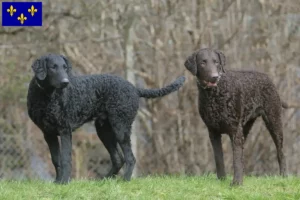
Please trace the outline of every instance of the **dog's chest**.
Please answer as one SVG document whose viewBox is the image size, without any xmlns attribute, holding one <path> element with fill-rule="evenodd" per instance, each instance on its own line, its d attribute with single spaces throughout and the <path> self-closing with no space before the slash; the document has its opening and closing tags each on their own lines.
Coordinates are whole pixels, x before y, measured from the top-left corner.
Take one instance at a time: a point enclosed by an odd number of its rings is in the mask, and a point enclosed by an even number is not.
<svg viewBox="0 0 300 200">
<path fill-rule="evenodd" d="M 61 105 L 59 105 L 59 102 L 52 102 L 48 101 L 42 102 L 41 100 L 38 104 L 34 104 L 29 108 L 29 112 L 30 116 L 34 123 L 38 126 L 43 130 L 55 130 L 59 127 L 61 126 L 65 126 L 65 118 L 63 110 L 61 109 Z"/>
<path fill-rule="evenodd" d="M 220 94 L 209 94 L 209 96 L 203 96 L 199 95 L 199 111 L 200 115 L 207 127 L 216 130 L 220 132 L 225 132 L 230 129 L 234 123 L 235 125 L 238 120 L 237 111 L 235 107 L 236 107 L 235 102 L 233 97 Z"/>
</svg>

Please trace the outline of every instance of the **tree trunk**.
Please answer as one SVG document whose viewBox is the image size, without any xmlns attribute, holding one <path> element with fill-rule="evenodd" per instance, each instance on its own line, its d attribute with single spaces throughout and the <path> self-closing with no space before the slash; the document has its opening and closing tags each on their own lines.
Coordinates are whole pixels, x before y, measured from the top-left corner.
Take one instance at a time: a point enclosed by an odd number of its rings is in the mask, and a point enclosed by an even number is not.
<svg viewBox="0 0 300 200">
<path fill-rule="evenodd" d="M 134 24 L 134 17 L 135 16 L 131 15 L 127 24 L 125 27 L 125 43 L 124 47 L 125 51 L 125 59 L 126 75 L 126 79 L 134 85 L 136 85 L 135 75 L 134 70 L 134 63 L 135 65 L 134 56 L 133 36 L 134 34 L 133 30 Z M 132 149 L 133 153 L 136 158 L 136 163 L 132 176 L 136 177 L 138 172 L 137 168 L 138 164 L 137 145 L 137 138 L 136 134 L 137 124 L 137 120 L 135 120 L 132 125 L 132 130 L 131 139 Z"/>
</svg>

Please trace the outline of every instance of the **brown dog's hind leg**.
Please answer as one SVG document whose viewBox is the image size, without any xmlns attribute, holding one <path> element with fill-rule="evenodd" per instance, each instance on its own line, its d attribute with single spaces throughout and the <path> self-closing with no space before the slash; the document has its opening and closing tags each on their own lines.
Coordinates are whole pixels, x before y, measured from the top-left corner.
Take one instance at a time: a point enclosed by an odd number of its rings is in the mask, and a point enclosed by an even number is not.
<svg viewBox="0 0 300 200">
<path fill-rule="evenodd" d="M 229 135 L 231 140 L 233 153 L 233 165 L 234 175 L 233 180 L 231 184 L 232 186 L 235 185 L 242 185 L 243 181 L 243 176 L 244 166 L 243 159 L 244 141 L 244 137 L 242 127 L 241 125 L 238 125 L 237 130 Z"/>
<path fill-rule="evenodd" d="M 262 116 L 268 130 L 275 144 L 277 151 L 277 157 L 279 165 L 280 173 L 281 176 L 286 176 L 286 162 L 285 157 L 283 151 L 283 136 L 282 127 L 281 114 L 279 109 L 277 110 L 273 108 L 274 109 L 271 109 Z"/>
</svg>

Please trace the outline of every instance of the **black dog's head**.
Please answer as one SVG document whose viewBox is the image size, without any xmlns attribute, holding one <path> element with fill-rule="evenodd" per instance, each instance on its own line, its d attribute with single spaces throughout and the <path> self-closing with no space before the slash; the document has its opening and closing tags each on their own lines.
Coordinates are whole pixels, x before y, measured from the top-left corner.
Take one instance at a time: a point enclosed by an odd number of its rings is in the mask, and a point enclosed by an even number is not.
<svg viewBox="0 0 300 200">
<path fill-rule="evenodd" d="M 201 85 L 205 87 L 205 88 L 210 87 L 216 87 L 220 78 L 223 72 L 224 74 L 225 72 L 224 67 L 226 62 L 225 57 L 223 53 L 219 51 L 207 48 L 203 49 L 201 49 L 195 52 L 187 58 L 187 59 L 184 64 L 187 69 L 195 76 L 197 77 Z"/>
<path fill-rule="evenodd" d="M 35 76 L 39 81 L 46 82 L 50 87 L 59 88 L 61 89 L 66 87 L 69 83 L 69 75 L 68 75 L 71 71 L 72 67 L 70 61 L 69 63 L 68 59 L 61 55 L 52 54 L 48 54 L 48 55 L 43 56 L 33 62 L 32 68 L 35 74 Z"/>
</svg>

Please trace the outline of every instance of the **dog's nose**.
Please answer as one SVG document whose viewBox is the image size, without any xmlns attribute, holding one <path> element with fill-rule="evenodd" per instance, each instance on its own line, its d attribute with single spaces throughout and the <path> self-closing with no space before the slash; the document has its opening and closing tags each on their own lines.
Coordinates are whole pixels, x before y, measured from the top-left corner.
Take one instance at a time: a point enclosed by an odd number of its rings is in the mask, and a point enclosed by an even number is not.
<svg viewBox="0 0 300 200">
<path fill-rule="evenodd" d="M 220 76 L 214 76 L 210 78 L 210 82 L 212 83 L 216 83 L 219 77 Z"/>
<path fill-rule="evenodd" d="M 69 80 L 66 78 L 65 78 L 61 81 L 60 85 L 62 89 L 63 88 L 65 87 L 69 84 Z"/>
</svg>

